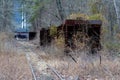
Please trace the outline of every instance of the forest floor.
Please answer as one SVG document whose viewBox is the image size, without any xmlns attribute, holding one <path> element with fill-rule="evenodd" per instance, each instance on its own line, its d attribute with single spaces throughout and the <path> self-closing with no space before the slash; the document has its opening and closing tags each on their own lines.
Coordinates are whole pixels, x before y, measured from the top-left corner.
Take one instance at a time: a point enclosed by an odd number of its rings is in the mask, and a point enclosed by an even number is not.
<svg viewBox="0 0 120 80">
<path fill-rule="evenodd" d="M 4 54 L 0 54 L 0 61 L 1 59 L 0 66 L 0 80 L 32 80 L 33 78 L 36 80 L 120 80 L 120 56 L 112 55 L 106 50 L 102 50 L 96 54 L 94 55 L 86 54 L 86 51 L 81 51 L 77 50 L 73 52 L 69 53 L 73 56 L 71 57 L 66 55 L 63 53 L 63 49 L 62 48 L 58 48 L 55 45 L 44 47 L 45 48 L 39 47 L 32 42 L 26 41 L 17 41 L 13 40 L 9 46 L 7 45 L 8 48 L 7 49 L 8 52 Z M 13 50 L 14 51 L 9 51 L 11 46 Z M 72 57 L 74 58 L 75 60 L 72 59 Z M 101 63 L 100 61 L 101 59 Z"/>
</svg>

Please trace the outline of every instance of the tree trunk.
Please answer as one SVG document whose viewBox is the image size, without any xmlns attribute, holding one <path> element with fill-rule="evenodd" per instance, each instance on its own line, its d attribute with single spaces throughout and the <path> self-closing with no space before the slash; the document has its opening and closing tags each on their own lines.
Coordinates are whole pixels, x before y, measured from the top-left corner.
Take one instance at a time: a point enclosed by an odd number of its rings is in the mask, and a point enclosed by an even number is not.
<svg viewBox="0 0 120 80">
<path fill-rule="evenodd" d="M 64 21 L 65 17 L 65 15 L 64 10 L 62 6 L 61 0 L 56 0 L 56 2 L 59 14 L 62 22 Z"/>
<path fill-rule="evenodd" d="M 116 0 L 113 0 L 114 5 L 116 13 L 117 19 L 117 23 L 120 31 L 120 20 L 118 19 L 120 19 L 119 15 L 119 11 L 116 3 Z"/>
</svg>

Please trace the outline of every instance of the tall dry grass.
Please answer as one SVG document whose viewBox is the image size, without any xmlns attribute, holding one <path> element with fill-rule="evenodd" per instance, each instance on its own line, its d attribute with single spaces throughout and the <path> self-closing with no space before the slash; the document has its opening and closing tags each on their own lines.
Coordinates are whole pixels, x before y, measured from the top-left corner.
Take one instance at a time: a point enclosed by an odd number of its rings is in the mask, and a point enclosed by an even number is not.
<svg viewBox="0 0 120 80">
<path fill-rule="evenodd" d="M 32 76 L 31 71 L 27 62 L 25 55 L 20 52 L 18 52 L 16 47 L 15 42 L 13 39 L 13 35 L 9 33 L 9 34 L 5 32 L 0 32 L 0 80 L 32 80 Z"/>
<path fill-rule="evenodd" d="M 32 80 L 32 74 L 30 69 L 27 63 L 26 58 L 24 55 L 19 55 L 11 53 L 7 54 L 3 53 L 4 54 L 0 54 L 0 80 Z"/>
<path fill-rule="evenodd" d="M 75 62 L 70 56 L 66 56 L 64 53 L 64 48 L 58 45 L 57 46 L 58 42 L 56 44 L 55 42 L 50 46 L 48 46 L 40 49 L 45 53 L 43 54 L 40 52 L 38 52 L 39 56 L 39 58 L 45 61 L 59 72 L 62 76 L 63 77 L 69 80 L 72 80 L 76 78 L 77 75 L 80 79 L 81 80 L 119 80 L 120 78 L 120 56 L 112 53 L 112 51 L 109 51 L 107 47 L 103 46 L 103 49 L 96 54 L 92 54 L 88 53 L 87 49 L 84 49 L 82 50 L 78 48 L 70 53 L 77 62 L 76 64 Z M 64 46 L 63 43 L 58 43 L 61 44 Z"/>
<path fill-rule="evenodd" d="M 12 33 L 0 32 L 0 52 L 2 53 L 7 52 L 5 53 L 10 52 L 13 50 L 12 40 L 13 38 L 13 34 Z"/>
</svg>

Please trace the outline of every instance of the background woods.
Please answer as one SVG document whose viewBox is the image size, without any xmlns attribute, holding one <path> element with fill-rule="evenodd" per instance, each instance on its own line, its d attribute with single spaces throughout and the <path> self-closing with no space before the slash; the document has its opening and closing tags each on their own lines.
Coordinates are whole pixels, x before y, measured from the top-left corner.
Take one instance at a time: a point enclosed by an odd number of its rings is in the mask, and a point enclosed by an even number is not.
<svg viewBox="0 0 120 80">
<path fill-rule="evenodd" d="M 0 0 L 0 31 L 12 31 L 19 26 L 21 26 L 20 24 L 16 23 L 16 20 L 14 19 L 16 10 L 18 12 L 19 12 L 20 17 L 22 18 L 22 14 L 24 19 L 20 20 L 23 21 L 23 20 L 28 24 L 27 27 L 32 31 L 36 31 L 42 27 L 46 27 L 45 28 L 52 26 L 58 26 L 63 23 L 65 19 L 75 18 L 75 17 L 80 16 L 85 18 L 87 16 L 90 20 L 95 19 L 100 19 L 103 21 L 102 28 L 102 37 L 103 41 L 101 42 L 105 42 L 107 38 L 107 41 L 111 42 L 111 40 L 115 42 L 119 39 L 119 33 L 120 25 L 119 27 L 120 21 L 119 14 L 120 10 L 120 6 L 119 5 L 120 1 L 118 0 L 110 0 L 112 1 L 106 0 L 68 0 L 30 0 Z M 14 8 L 19 4 L 18 8 Z M 74 17 L 73 17 L 70 16 L 75 15 Z M 83 15 L 80 14 L 85 14 Z M 23 25 L 25 25 L 24 23 Z"/>
<path fill-rule="evenodd" d="M 28 8 L 24 11 L 29 13 L 29 17 L 26 18 L 28 18 L 28 22 L 30 22 L 32 24 L 31 29 L 36 30 L 38 30 L 38 28 L 45 27 L 45 28 L 48 27 L 55 25 L 53 26 L 59 26 L 65 19 L 69 19 L 70 17 L 70 15 L 76 15 L 76 17 L 80 15 L 81 14 L 85 14 L 80 17 L 85 17 L 86 14 L 88 16 L 90 20 L 95 19 L 99 19 L 103 21 L 102 28 L 102 40 L 103 44 L 106 40 L 110 42 L 114 40 L 116 43 L 117 38 L 118 38 L 117 36 L 119 32 L 119 10 L 120 6 L 119 5 L 120 1 L 118 0 L 111 0 L 113 1 L 105 0 L 72 0 L 48 0 L 50 1 L 44 0 L 31 0 L 33 1 L 27 0 L 22 0 L 26 3 L 25 4 L 24 8 Z"/>
<path fill-rule="evenodd" d="M 13 8 L 13 0 L 0 0 L 0 31 L 11 31 L 9 30 L 14 29 L 14 25 L 13 16 L 14 9 Z"/>
<path fill-rule="evenodd" d="M 120 0 L 0 0 L 0 80 L 34 80 L 50 80 L 80 80 L 119 80 L 120 78 L 120 20 Z"/>
</svg>

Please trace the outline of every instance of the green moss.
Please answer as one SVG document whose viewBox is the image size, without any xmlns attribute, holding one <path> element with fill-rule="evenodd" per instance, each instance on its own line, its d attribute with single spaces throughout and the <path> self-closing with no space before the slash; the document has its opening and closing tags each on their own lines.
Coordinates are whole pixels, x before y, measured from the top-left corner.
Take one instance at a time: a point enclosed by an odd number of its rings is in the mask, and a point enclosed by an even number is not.
<svg viewBox="0 0 120 80">
<path fill-rule="evenodd" d="M 98 1 L 91 1 L 91 5 L 89 6 L 91 6 L 91 10 L 89 10 L 93 13 L 91 14 L 97 14 L 101 13 L 101 11 L 103 4 L 102 5 L 101 0 L 96 0 Z"/>
<path fill-rule="evenodd" d="M 89 16 L 89 20 L 104 20 L 104 18 L 102 14 L 96 14 Z"/>
<path fill-rule="evenodd" d="M 67 19 L 81 19 L 85 20 L 88 19 L 88 15 L 80 13 L 73 13 L 67 17 L 69 18 Z"/>
<path fill-rule="evenodd" d="M 116 43 L 111 41 L 107 41 L 109 42 L 106 42 L 104 46 L 108 49 L 111 50 L 113 50 L 120 51 L 120 43 Z"/>
<path fill-rule="evenodd" d="M 57 33 L 57 27 L 53 25 L 51 26 L 50 27 L 50 34 L 51 36 L 55 37 Z"/>
</svg>

